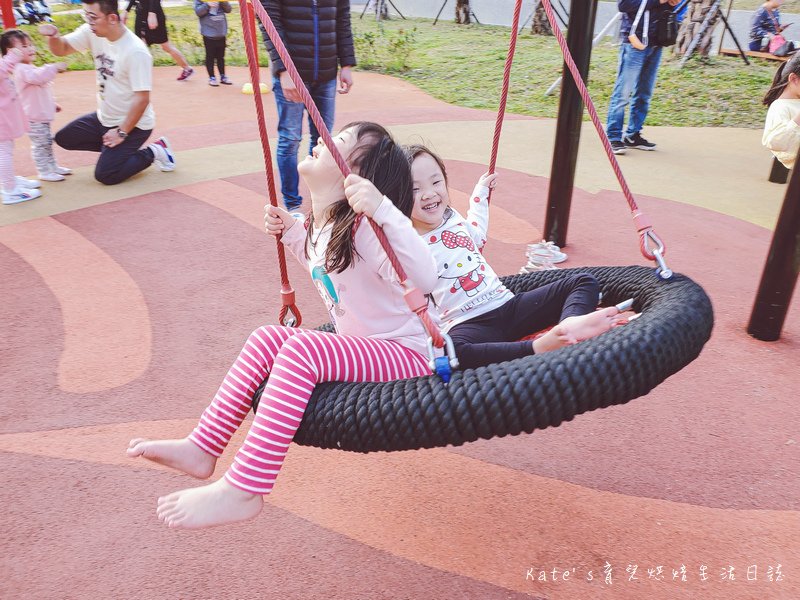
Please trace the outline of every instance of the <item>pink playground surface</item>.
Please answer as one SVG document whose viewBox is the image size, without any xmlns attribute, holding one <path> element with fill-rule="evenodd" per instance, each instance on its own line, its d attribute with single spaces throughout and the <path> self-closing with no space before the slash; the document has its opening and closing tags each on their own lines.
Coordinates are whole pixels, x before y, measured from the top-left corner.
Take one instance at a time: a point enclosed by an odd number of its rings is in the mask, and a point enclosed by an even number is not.
<svg viewBox="0 0 800 600">
<path fill-rule="evenodd" d="M 681 194 L 636 195 L 668 245 L 670 265 L 703 285 L 714 303 L 716 322 L 712 338 L 696 361 L 648 395 L 623 406 L 589 413 L 557 428 L 453 448 L 389 454 L 359 455 L 294 446 L 264 512 L 253 522 L 198 532 L 169 531 L 155 519 L 156 497 L 197 483 L 146 461 L 127 459 L 124 451 L 131 436 L 178 437 L 189 432 L 251 329 L 276 320 L 280 301 L 275 245 L 262 229 L 265 181 L 252 100 L 234 89 L 208 88 L 202 75 L 178 85 L 173 69 L 158 69 L 154 102 L 158 117 L 157 135 L 168 135 L 180 161 L 175 173 L 147 171 L 121 186 L 105 188 L 91 179 L 92 155 L 58 151 L 59 161 L 77 171 L 67 182 L 48 185 L 42 198 L 23 206 L 0 207 L 0 452 L 3 464 L 0 489 L 0 598 L 179 598 L 402 599 L 497 598 L 706 600 L 800 598 L 800 437 L 797 414 L 800 391 L 800 300 L 795 298 L 780 341 L 766 344 L 748 337 L 745 329 L 772 233 L 723 204 L 716 210 L 686 201 Z M 463 123 L 479 128 L 494 120 L 493 113 L 446 105 L 404 82 L 358 72 L 355 89 L 337 103 L 337 127 L 353 120 L 375 120 L 395 128 L 403 142 L 437 137 L 458 202 L 463 202 L 485 165 L 465 158 L 464 149 L 488 141 L 461 137 Z M 515 127 L 534 126 L 533 119 L 511 116 L 506 124 L 511 135 L 501 148 L 488 259 L 499 273 L 515 273 L 524 262 L 525 243 L 540 240 L 548 180 L 507 165 L 540 142 L 513 137 Z M 575 188 L 566 266 L 643 264 L 621 192 Z M 92 73 L 67 73 L 57 80 L 61 123 L 94 107 Z M 307 327 L 326 321 L 324 306 L 297 264 L 288 265 Z M 665 169 L 682 156 L 668 143 L 653 154 L 632 156 L 622 169 Z M 26 139 L 15 150 L 18 173 L 33 174 Z M 276 140 L 274 99 L 264 96 L 271 139 Z M 231 70 L 237 84 L 246 81 L 245 69 Z"/>
</svg>

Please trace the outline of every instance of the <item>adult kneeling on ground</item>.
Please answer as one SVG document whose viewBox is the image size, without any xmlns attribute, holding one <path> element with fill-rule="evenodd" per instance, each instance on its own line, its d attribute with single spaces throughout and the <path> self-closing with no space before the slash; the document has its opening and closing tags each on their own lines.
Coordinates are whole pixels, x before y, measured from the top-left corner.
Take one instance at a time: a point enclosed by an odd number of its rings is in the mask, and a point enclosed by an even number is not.
<svg viewBox="0 0 800 600">
<path fill-rule="evenodd" d="M 175 159 L 167 140 L 163 137 L 142 148 L 151 133 L 155 122 L 155 115 L 150 102 L 150 92 L 152 88 L 152 58 L 145 44 L 122 24 L 118 12 L 117 0 L 83 0 L 85 24 L 61 38 L 56 26 L 49 24 L 40 26 L 39 32 L 47 38 L 50 51 L 57 57 L 90 50 L 94 59 L 97 78 L 97 111 L 76 119 L 55 134 L 55 142 L 64 149 L 100 152 L 95 169 L 95 180 L 107 185 L 119 184 L 154 163 L 163 171 L 172 171 L 175 167 Z"/>
</svg>

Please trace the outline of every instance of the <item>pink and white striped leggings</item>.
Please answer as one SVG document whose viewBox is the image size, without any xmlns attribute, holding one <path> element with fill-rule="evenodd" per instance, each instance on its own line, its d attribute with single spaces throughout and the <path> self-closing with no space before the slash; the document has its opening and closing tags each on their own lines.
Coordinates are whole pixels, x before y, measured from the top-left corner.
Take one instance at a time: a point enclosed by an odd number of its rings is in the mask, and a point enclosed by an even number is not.
<svg viewBox="0 0 800 600">
<path fill-rule="evenodd" d="M 188 438 L 207 452 L 218 458 L 250 410 L 253 394 L 260 383 L 269 376 L 253 423 L 225 478 L 233 486 L 256 494 L 267 494 L 271 491 L 289 446 L 300 424 L 310 396 L 318 383 L 331 381 L 354 382 L 380 382 L 426 375 L 430 373 L 426 357 L 395 342 L 277 326 L 264 326 L 252 332 L 211 403 Z"/>
</svg>

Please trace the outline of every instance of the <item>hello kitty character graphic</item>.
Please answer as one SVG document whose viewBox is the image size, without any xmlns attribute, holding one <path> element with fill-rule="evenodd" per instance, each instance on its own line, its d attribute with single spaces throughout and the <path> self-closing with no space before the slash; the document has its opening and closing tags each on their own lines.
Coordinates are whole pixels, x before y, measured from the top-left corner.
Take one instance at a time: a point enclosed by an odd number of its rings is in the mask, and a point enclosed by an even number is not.
<svg viewBox="0 0 800 600">
<path fill-rule="evenodd" d="M 481 254 L 477 249 L 473 239 L 463 230 L 459 231 L 444 230 L 440 236 L 433 235 L 428 239 L 429 245 L 440 243 L 450 251 L 446 253 L 446 261 L 440 264 L 439 278 L 452 281 L 449 293 L 456 294 L 461 290 L 469 297 L 474 296 L 487 287 L 484 273 L 485 269 L 485 262 Z"/>
</svg>

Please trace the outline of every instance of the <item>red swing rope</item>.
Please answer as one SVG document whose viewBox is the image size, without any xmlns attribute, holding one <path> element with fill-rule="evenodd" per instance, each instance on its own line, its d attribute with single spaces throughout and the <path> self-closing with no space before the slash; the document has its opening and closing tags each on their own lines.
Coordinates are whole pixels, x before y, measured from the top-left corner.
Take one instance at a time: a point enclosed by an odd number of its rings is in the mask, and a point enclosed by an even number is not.
<svg viewBox="0 0 800 600">
<path fill-rule="evenodd" d="M 269 15 L 260 3 L 249 0 L 240 3 L 249 5 L 263 25 L 287 72 L 294 83 L 314 124 L 344 177 L 350 174 L 349 166 L 338 151 L 324 122 L 283 43 Z M 445 343 L 441 333 L 427 313 L 427 299 L 408 279 L 405 271 L 393 250 L 381 227 L 369 218 L 368 220 L 396 272 L 405 291 L 405 299 L 412 311 L 420 318 L 434 346 L 441 349 Z M 259 113 L 259 128 L 262 133 L 262 141 L 266 136 L 262 107 Z M 254 61 L 248 52 L 248 58 L 252 74 Z M 272 203 L 277 206 L 273 187 L 271 199 Z M 265 151 L 265 160 L 270 160 Z M 246 32 L 249 27 L 244 26 Z"/>
<path fill-rule="evenodd" d="M 248 6 L 250 2 L 241 2 L 240 6 L 243 34 L 253 90 L 260 138 L 265 164 L 267 179 L 267 189 L 270 202 L 273 207 L 278 206 L 269 140 L 265 124 L 263 101 L 260 92 L 260 78 L 258 54 L 255 39 L 255 22 Z M 280 239 L 276 239 L 277 250 L 281 282 L 281 295 L 282 305 L 279 315 L 279 321 L 286 326 L 300 326 L 303 317 L 295 303 L 295 293 L 289 281 L 285 252 L 285 248 Z"/>
<path fill-rule="evenodd" d="M 499 144 L 506 107 L 510 84 L 510 75 L 517 42 L 520 15 L 522 3 L 522 0 L 516 0 L 508 52 L 505 63 L 503 77 L 503 81 L 498 111 L 496 120 L 489 166 L 489 173 L 495 172 Z M 488 201 L 491 200 L 492 189 L 490 187 Z"/>
<path fill-rule="evenodd" d="M 667 271 L 663 258 L 665 251 L 665 246 L 663 242 L 655 233 L 650 222 L 638 207 L 623 175 L 619 164 L 615 156 L 606 132 L 603 128 L 585 84 L 571 55 L 564 37 L 555 19 L 550 0 L 542 0 L 542 5 L 545 10 L 548 20 L 561 49 L 565 61 L 587 109 L 605 150 L 612 168 L 616 176 L 631 210 L 633 220 L 640 237 L 640 249 L 643 256 L 649 260 L 656 260 L 663 271 Z M 651 242 L 655 247 L 651 248 Z"/>
</svg>

